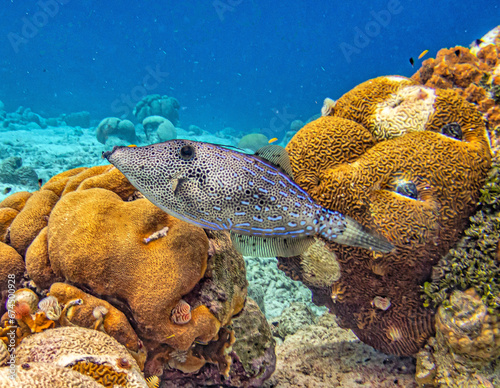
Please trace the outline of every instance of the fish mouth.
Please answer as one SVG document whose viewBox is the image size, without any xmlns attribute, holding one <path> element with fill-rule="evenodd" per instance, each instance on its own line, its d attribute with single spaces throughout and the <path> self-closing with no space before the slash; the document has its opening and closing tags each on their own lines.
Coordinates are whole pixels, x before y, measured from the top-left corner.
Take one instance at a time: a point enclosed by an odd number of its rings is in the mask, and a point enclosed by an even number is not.
<svg viewBox="0 0 500 388">
<path fill-rule="evenodd" d="M 102 154 L 102 158 L 107 160 L 110 161 L 109 159 L 114 152 L 118 149 L 123 147 L 118 146 L 114 146 L 111 151 L 103 151 Z"/>
</svg>

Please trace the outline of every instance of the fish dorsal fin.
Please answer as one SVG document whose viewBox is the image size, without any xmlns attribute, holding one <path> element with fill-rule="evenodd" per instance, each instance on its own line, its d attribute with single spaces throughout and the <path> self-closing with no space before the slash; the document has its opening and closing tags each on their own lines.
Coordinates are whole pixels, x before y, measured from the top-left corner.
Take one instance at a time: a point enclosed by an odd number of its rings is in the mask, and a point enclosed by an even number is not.
<svg viewBox="0 0 500 388">
<path fill-rule="evenodd" d="M 282 169 L 289 177 L 293 179 L 293 173 L 288 153 L 287 153 L 286 149 L 278 145 L 274 145 L 266 145 L 255 152 L 255 156 L 257 156 L 270 162 L 276 166 Z"/>
<path fill-rule="evenodd" d="M 314 243 L 314 237 L 309 236 L 300 238 L 286 238 L 266 237 L 247 235 L 243 235 L 232 232 L 230 232 L 231 240 L 235 248 L 244 256 L 269 257 L 274 257 L 278 256 L 283 257 L 289 257 L 298 256 L 308 249 L 311 244 Z"/>
</svg>

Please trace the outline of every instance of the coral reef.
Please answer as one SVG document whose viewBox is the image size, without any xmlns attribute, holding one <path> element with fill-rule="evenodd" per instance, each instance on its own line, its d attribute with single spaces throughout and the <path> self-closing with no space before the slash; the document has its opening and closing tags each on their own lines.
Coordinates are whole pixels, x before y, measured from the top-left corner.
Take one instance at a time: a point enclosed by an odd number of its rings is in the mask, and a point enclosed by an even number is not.
<svg viewBox="0 0 500 388">
<path fill-rule="evenodd" d="M 67 317 L 70 322 L 80 327 L 98 329 L 110 335 L 129 350 L 135 353 L 139 352 L 141 346 L 141 342 L 126 317 L 125 314 L 106 301 L 85 293 L 76 287 L 63 283 L 53 283 L 49 290 L 49 294 L 57 299 L 59 303 L 65 305 L 72 300 L 81 299 L 83 303 L 72 308 L 70 315 Z M 104 307 L 107 311 L 99 325 L 97 324 L 99 320 L 93 314 L 94 310 L 100 307 Z"/>
<path fill-rule="evenodd" d="M 498 250 L 498 242 L 500 238 L 500 163 L 497 149 L 485 184 L 481 191 L 480 208 L 470 219 L 470 224 L 459 243 L 444 256 L 434 268 L 431 281 L 425 284 L 424 291 L 427 305 L 431 304 L 436 307 L 448 298 L 451 292 L 455 290 L 464 290 L 473 287 L 490 309 L 500 309 L 500 302 L 498 298 L 500 291 L 500 270 Z"/>
<path fill-rule="evenodd" d="M 341 327 L 352 329 L 361 340 L 387 353 L 402 355 L 414 355 L 433 333 L 433 309 L 422 306 L 421 287 L 431 276 L 432 267 L 457 241 L 474 209 L 489 167 L 491 158 L 488 136 L 480 114 L 474 107 L 451 90 L 438 90 L 416 85 L 408 78 L 391 76 L 377 78 L 360 85 L 340 98 L 335 105 L 332 116 L 321 117 L 302 128 L 287 146 L 296 182 L 320 204 L 348 215 L 385 236 L 397 247 L 395 251 L 385 254 L 326 243 L 340 265 L 340 279 L 327 286 L 306 279 L 302 257 L 280 259 L 280 267 L 293 278 L 304 282 L 313 292 L 313 299 L 316 304 L 328 306 L 338 318 Z M 410 113 L 423 110 L 427 113 L 419 115 Z M 446 124 L 459 123 L 458 129 Z M 460 132 L 459 127 L 464 138 L 455 138 Z M 325 276 L 319 269 L 318 276 Z"/>
<path fill-rule="evenodd" d="M 492 360 L 500 357 L 500 316 L 493 310 L 493 314 L 488 314 L 488 310 L 486 306 L 478 296 L 473 288 L 464 292 L 458 291 L 454 291 L 449 299 L 449 303 L 443 303 L 439 308 L 436 317 L 436 327 L 443 336 L 447 344 L 455 353 L 464 354 L 472 358 L 478 358 L 488 360 Z"/>
<path fill-rule="evenodd" d="M 430 58 L 424 61 L 420 69 L 412 76 L 413 80 L 426 86 L 442 89 L 454 89 L 469 102 L 476 104 L 478 108 L 485 116 L 489 122 L 491 129 L 500 126 L 500 107 L 498 97 L 498 93 L 500 82 L 499 66 L 500 62 L 500 28 L 498 27 L 484 37 L 479 45 L 473 44 L 471 49 L 459 46 L 448 49 L 442 49 L 437 53 L 436 58 Z"/>
<path fill-rule="evenodd" d="M 128 120 L 122 120 L 118 118 L 113 117 L 109 117 L 102 120 L 99 124 L 96 129 L 96 135 L 97 139 L 100 143 L 105 144 L 109 137 L 113 136 L 124 140 L 132 143 L 136 140 L 136 136 L 134 124 Z"/>
<path fill-rule="evenodd" d="M 14 373 L 11 373 L 10 367 L 4 367 L 0 368 L 0 387 L 3 388 L 68 388 L 73 387 L 100 388 L 104 386 L 90 377 L 82 374 L 74 370 L 47 363 L 37 363 L 33 362 L 15 366 Z M 15 372 L 15 379 L 11 378 Z"/>
<path fill-rule="evenodd" d="M 15 156 L 3 160 L 0 164 L 0 182 L 7 184 L 18 184 L 27 186 L 31 188 L 37 187 L 38 183 L 38 177 L 36 171 L 32 168 L 28 166 L 23 166 L 22 158 Z"/>
<path fill-rule="evenodd" d="M 124 347 L 111 337 L 104 333 L 89 329 L 77 327 L 62 327 L 46 331 L 42 333 L 25 338 L 16 349 L 16 364 L 21 365 L 33 363 L 46 363 L 74 370 L 83 375 L 87 375 L 106 387 L 112 387 L 116 385 L 127 387 L 142 387 L 147 388 L 147 384 L 135 360 Z"/>
<path fill-rule="evenodd" d="M 316 323 L 302 328 L 294 334 L 287 336 L 282 344 L 277 347 L 277 366 L 275 372 L 268 381 L 264 383 L 263 387 L 296 387 L 300 388 L 315 387 L 356 387 L 361 386 L 387 388 L 399 387 L 412 388 L 417 386 L 414 380 L 415 367 L 413 358 L 403 357 L 387 356 L 360 342 L 351 331 L 340 329 L 336 323 L 333 315 L 326 313 L 318 319 Z"/>
<path fill-rule="evenodd" d="M 0 203 L 0 209 L 11 209 L 13 219 L 5 219 L 10 226 L 0 225 L 0 231 L 9 228 L 7 243 L 2 245 L 18 259 L 25 257 L 28 275 L 37 291 L 44 295 L 48 289 L 49 297 L 40 302 L 40 310 L 22 307 L 27 304 L 18 300 L 20 314 L 18 323 L 24 327 L 18 338 L 31 337 L 32 333 L 56 326 L 82 326 L 109 334 L 125 346 L 149 375 L 160 375 L 173 368 L 187 380 L 203 367 L 217 380 L 222 375 L 245 384 L 262 379 L 262 374 L 256 374 L 237 365 L 231 370 L 233 360 L 229 354 L 234 338 L 233 330 L 228 327 L 235 315 L 241 312 L 245 303 L 247 286 L 243 257 L 233 249 L 228 233 L 207 231 L 171 217 L 137 193 L 119 171 L 111 166 L 72 169 L 53 177 L 35 193 L 14 194 Z M 79 370 L 91 371 L 93 366 L 80 364 Z M 263 360 L 254 360 L 256 365 L 265 364 Z M 169 319 L 178 312 L 181 318 Z M 269 362 L 263 370 L 271 368 Z"/>
<path fill-rule="evenodd" d="M 251 133 L 242 137 L 238 143 L 238 147 L 242 149 L 249 149 L 253 151 L 256 151 L 261 148 L 267 145 L 268 145 L 268 138 L 264 135 L 260 133 Z"/>
<path fill-rule="evenodd" d="M 431 338 L 428 343 L 417 355 L 417 366 L 416 381 L 422 386 L 470 386 L 497 387 L 500 383 L 500 367 L 495 361 L 500 354 L 500 316 L 497 311 L 488 312 L 488 308 L 472 288 L 465 291 L 454 291 L 448 299 L 439 307 L 436 320 L 436 326 L 437 332 L 435 338 Z"/>
<path fill-rule="evenodd" d="M 136 118 L 141 122 L 148 116 L 161 116 L 169 120 L 174 126 L 178 124 L 179 118 L 179 111 L 180 105 L 177 99 L 173 97 L 163 96 L 156 94 L 152 95 L 147 95 L 138 102 L 134 108 L 133 113 Z"/>
<path fill-rule="evenodd" d="M 63 115 L 62 118 L 68 126 L 76 127 L 77 126 L 83 128 L 89 128 L 90 126 L 90 113 L 87 111 L 83 111 L 79 112 L 76 112 L 70 113 L 66 115 Z"/>
<path fill-rule="evenodd" d="M 298 302 L 292 302 L 289 307 L 285 308 L 280 316 L 273 319 L 272 322 L 273 335 L 279 338 L 283 339 L 287 336 L 295 333 L 302 328 L 315 323 L 316 317 L 312 310 L 305 304 Z"/>
<path fill-rule="evenodd" d="M 478 130 L 470 134 L 468 129 L 484 128 L 482 117 L 472 104 L 467 103 L 455 92 L 451 90 L 442 90 L 415 84 L 412 80 L 397 76 L 385 76 L 366 81 L 342 96 L 331 111 L 331 115 L 356 122 L 364 126 L 379 141 L 401 136 L 408 132 L 428 130 L 443 133 L 443 126 L 453 123 L 459 123 L 465 141 L 472 141 L 474 136 L 484 137 L 484 131 Z M 458 140 L 462 140 L 462 136 L 458 136 Z"/>
<path fill-rule="evenodd" d="M 241 313 L 235 318 L 226 330 L 222 329 L 219 335 L 222 339 L 227 338 L 229 342 L 218 347 L 213 347 L 217 342 L 211 345 L 206 345 L 204 350 L 202 345 L 197 344 L 188 354 L 171 354 L 169 364 L 176 365 L 179 361 L 185 364 L 194 363 L 195 358 L 203 355 L 203 366 L 198 371 L 188 374 L 183 374 L 173 368 L 165 372 L 165 388 L 184 386 L 200 386 L 261 387 L 263 382 L 269 378 L 275 369 L 276 361 L 275 350 L 275 344 L 269 327 L 264 316 L 255 302 L 249 299 Z M 226 358 L 227 369 L 224 379 L 213 363 L 224 364 Z"/>
<path fill-rule="evenodd" d="M 175 139 L 177 138 L 177 131 L 175 127 L 169 120 L 165 120 L 164 122 L 160 124 L 157 130 L 156 134 L 158 138 L 159 141 L 162 142 Z"/>
</svg>

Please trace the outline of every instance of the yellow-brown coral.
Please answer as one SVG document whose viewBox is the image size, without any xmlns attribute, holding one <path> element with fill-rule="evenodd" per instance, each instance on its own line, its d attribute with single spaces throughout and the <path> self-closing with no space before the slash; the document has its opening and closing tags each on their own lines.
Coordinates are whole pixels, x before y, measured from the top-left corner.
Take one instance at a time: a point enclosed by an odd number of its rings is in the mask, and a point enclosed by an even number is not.
<svg viewBox="0 0 500 388">
<path fill-rule="evenodd" d="M 459 46 L 448 49 L 444 48 L 437 53 L 436 58 L 430 58 L 424 61 L 421 67 L 411 78 L 417 82 L 427 86 L 443 89 L 455 89 L 466 100 L 477 105 L 478 109 L 485 115 L 489 122 L 492 129 L 500 125 L 500 119 L 498 101 L 495 102 L 494 87 L 500 85 L 499 65 L 500 61 L 500 40 L 497 36 L 500 30 L 498 27 L 490 32 L 497 37 L 492 36 L 483 43 L 476 45 L 471 49 Z"/>
<path fill-rule="evenodd" d="M 472 288 L 464 292 L 458 291 L 454 291 L 447 302 L 440 306 L 436 318 L 436 327 L 447 343 L 455 352 L 471 357 L 489 360 L 493 360 L 500 356 L 500 317 L 496 314 L 489 314 L 485 304 Z"/>
<path fill-rule="evenodd" d="M 438 91 L 429 114 L 419 131 L 414 132 L 396 119 L 391 122 L 400 129 L 395 132 L 385 130 L 377 135 L 377 107 L 397 92 L 398 88 L 412 88 L 412 82 L 403 78 L 385 77 L 364 83 L 338 100 L 332 116 L 322 117 L 308 124 L 296 134 L 287 147 L 296 182 L 313 196 L 316 201 L 327 208 L 337 210 L 354 218 L 388 238 L 397 248 L 394 252 L 384 254 L 328 243 L 340 263 L 341 277 L 333 286 L 333 293 L 326 288 L 313 288 L 316 302 L 324 303 L 337 315 L 343 327 L 351 328 L 361 340 L 385 352 L 403 355 L 414 354 L 433 332 L 433 311 L 423 307 L 420 297 L 420 287 L 430 275 L 432 267 L 457 239 L 474 207 L 490 164 L 489 141 L 479 113 L 452 91 Z M 463 140 L 436 132 L 449 120 L 460 123 L 464 134 Z M 390 300 L 390 307 L 385 310 L 372 307 L 374 298 L 381 295 Z M 346 117 L 354 119 L 359 123 L 346 126 Z M 445 112 L 444 105 L 449 105 L 449 113 Z M 420 87 L 414 93 L 426 91 Z M 359 150 L 353 155 L 349 150 Z M 343 118 L 335 117 L 342 112 Z"/>
<path fill-rule="evenodd" d="M 134 352 L 139 352 L 139 339 L 124 314 L 108 302 L 88 294 L 73 286 L 63 283 L 55 283 L 50 287 L 49 294 L 54 297 L 62 304 L 67 304 L 70 300 L 81 299 L 83 303 L 72 308 L 71 317 L 71 322 L 81 327 L 92 328 L 95 326 L 95 319 L 93 312 L 95 308 L 101 306 L 105 307 L 108 311 L 103 320 L 103 327 L 105 332 L 110 335 L 123 345 Z"/>
<path fill-rule="evenodd" d="M 136 362 L 123 346 L 106 334 L 98 331 L 77 327 L 61 327 L 30 336 L 24 339 L 16 350 L 16 364 L 41 363 L 47 363 L 75 370 L 94 379 L 105 386 L 113 387 L 112 383 L 126 387 L 146 387 L 146 383 Z"/>
</svg>

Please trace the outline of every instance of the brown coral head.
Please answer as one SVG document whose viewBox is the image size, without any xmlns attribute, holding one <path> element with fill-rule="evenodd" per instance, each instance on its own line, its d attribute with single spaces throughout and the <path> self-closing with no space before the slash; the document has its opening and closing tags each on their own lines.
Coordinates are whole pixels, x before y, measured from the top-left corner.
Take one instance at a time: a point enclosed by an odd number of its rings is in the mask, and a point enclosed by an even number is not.
<svg viewBox="0 0 500 388">
<path fill-rule="evenodd" d="M 180 325 L 188 323 L 191 319 L 191 307 L 188 303 L 181 299 L 177 304 L 172 311 L 171 318 L 172 322 L 176 324 Z"/>
</svg>

